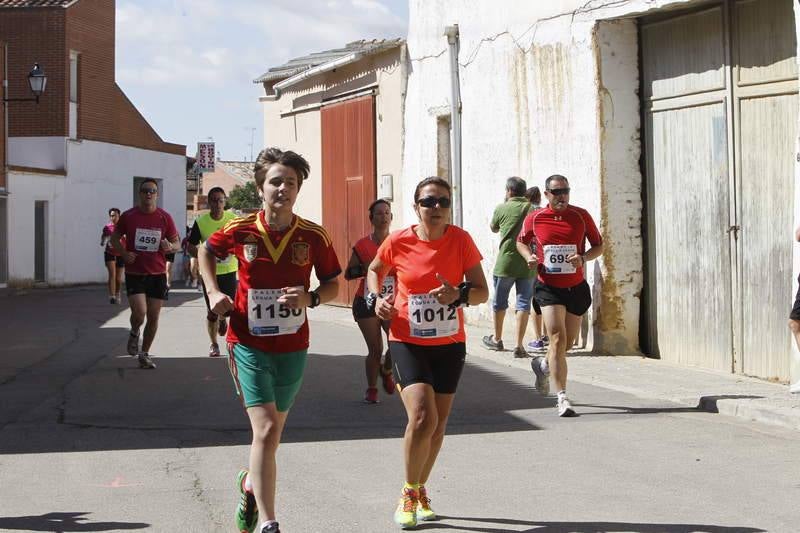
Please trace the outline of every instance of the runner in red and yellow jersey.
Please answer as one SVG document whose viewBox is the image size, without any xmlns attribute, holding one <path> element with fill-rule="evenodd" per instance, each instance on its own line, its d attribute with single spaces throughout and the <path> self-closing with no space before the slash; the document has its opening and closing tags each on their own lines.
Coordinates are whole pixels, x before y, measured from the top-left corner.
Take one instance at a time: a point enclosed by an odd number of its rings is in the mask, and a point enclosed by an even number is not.
<svg viewBox="0 0 800 533">
<path fill-rule="evenodd" d="M 395 522 L 403 528 L 415 527 L 417 520 L 431 520 L 437 515 L 432 511 L 425 486 L 443 442 L 447 422 L 466 356 L 462 306 L 486 302 L 489 293 L 481 265 L 481 255 L 469 234 L 461 228 L 449 224 L 451 188 L 448 182 L 437 176 L 423 179 L 416 187 L 414 208 L 421 223 L 391 234 L 381 245 L 367 275 L 368 290 L 367 303 L 382 320 L 392 319 L 389 337 L 389 344 L 394 370 L 408 418 L 404 439 L 405 457 L 405 482 L 394 518 Z M 392 269 L 397 273 L 396 299 L 384 298 L 379 295 L 383 280 Z"/>
<path fill-rule="evenodd" d="M 235 514 L 238 531 L 252 532 L 257 525 L 259 508 L 266 516 L 257 530 L 261 533 L 280 533 L 275 517 L 276 453 L 288 413 L 302 382 L 309 342 L 309 333 L 306 311 L 336 297 L 341 269 L 329 236 L 323 228 L 294 214 L 292 210 L 302 183 L 309 175 L 309 166 L 306 160 L 294 152 L 270 148 L 260 153 L 254 165 L 256 185 L 263 198 L 263 210 L 250 216 L 234 220 L 212 235 L 198 250 L 200 267 L 212 311 L 220 315 L 230 315 L 228 334 L 230 369 L 250 421 L 253 435 L 248 470 L 241 470 L 236 480 L 241 499 Z M 234 301 L 220 290 L 216 275 L 216 261 L 234 253 L 238 262 L 239 281 Z M 321 284 L 314 290 L 309 290 L 312 267 Z"/>
<path fill-rule="evenodd" d="M 586 210 L 569 204 L 570 187 L 566 177 L 554 174 L 546 179 L 545 192 L 549 205 L 545 208 L 529 214 L 518 237 L 517 248 L 530 267 L 538 269 L 538 277 L 534 290 L 534 297 L 542 308 L 543 318 L 550 340 L 546 359 L 541 356 L 533 358 L 531 363 L 536 379 L 536 389 L 543 394 L 549 394 L 549 376 L 551 371 L 557 386 L 557 407 L 559 416 L 575 416 L 575 412 L 566 394 L 567 371 L 566 352 L 573 345 L 578 334 L 583 315 L 591 305 L 591 291 L 584 277 L 584 266 L 587 261 L 599 257 L 603 251 L 602 238 L 592 218 Z M 587 251 L 585 245 L 587 239 L 591 246 Z M 535 240 L 535 251 L 531 251 L 531 244 Z"/>
<path fill-rule="evenodd" d="M 392 217 L 391 206 L 387 200 L 378 199 L 369 206 L 369 218 L 373 231 L 355 243 L 344 277 L 349 280 L 360 279 L 352 304 L 352 312 L 367 345 L 368 353 L 365 363 L 365 369 L 368 387 L 365 393 L 364 402 L 371 404 L 378 403 L 377 379 L 380 372 L 384 389 L 387 394 L 393 394 L 395 385 L 392 375 L 391 357 L 387 349 L 383 364 L 380 363 L 383 350 L 382 328 L 388 335 L 389 321 L 383 321 L 376 317 L 374 310 L 367 309 L 365 299 L 367 295 L 365 279 L 367 269 L 377 254 L 378 248 L 388 235 Z M 384 278 L 380 293 L 388 298 L 394 293 L 395 277 L 393 272 L 389 272 Z"/>
</svg>

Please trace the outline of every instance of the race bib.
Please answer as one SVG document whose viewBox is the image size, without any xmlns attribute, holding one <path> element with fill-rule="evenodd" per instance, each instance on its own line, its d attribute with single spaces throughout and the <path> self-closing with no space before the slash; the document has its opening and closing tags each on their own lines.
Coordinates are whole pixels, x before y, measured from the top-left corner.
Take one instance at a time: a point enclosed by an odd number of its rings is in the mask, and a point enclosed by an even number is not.
<svg viewBox="0 0 800 533">
<path fill-rule="evenodd" d="M 137 228 L 135 235 L 135 251 L 156 252 L 159 250 L 161 238 L 161 231 L 156 229 Z"/>
<path fill-rule="evenodd" d="M 395 295 L 395 278 L 392 276 L 386 276 L 383 280 L 381 291 L 379 296 L 384 299 L 387 299 Z M 364 284 L 364 298 L 366 299 L 370 291 L 366 282 Z"/>
<path fill-rule="evenodd" d="M 410 333 L 411 337 L 428 338 L 437 338 L 450 336 L 456 334 L 459 330 L 459 320 L 457 309 L 439 303 L 435 296 L 427 294 L 410 294 L 408 302 Z"/>
<path fill-rule="evenodd" d="M 577 246 L 573 244 L 564 244 L 562 245 L 544 245 L 544 262 L 545 272 L 549 274 L 568 274 L 575 273 L 576 269 L 566 258 L 577 253 Z"/>
<path fill-rule="evenodd" d="M 248 325 L 250 333 L 255 336 L 272 336 L 292 334 L 296 333 L 305 322 L 305 309 L 292 309 L 276 301 L 283 294 L 281 289 L 257 289 L 249 288 L 247 302 L 248 308 Z"/>
</svg>

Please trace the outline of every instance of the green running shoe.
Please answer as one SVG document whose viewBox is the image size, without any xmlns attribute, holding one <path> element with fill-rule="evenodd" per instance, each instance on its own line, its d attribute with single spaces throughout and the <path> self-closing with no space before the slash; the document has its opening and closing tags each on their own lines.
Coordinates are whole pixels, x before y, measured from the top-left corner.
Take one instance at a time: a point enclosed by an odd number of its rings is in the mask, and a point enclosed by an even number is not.
<svg viewBox="0 0 800 533">
<path fill-rule="evenodd" d="M 256 501 L 254 495 L 244 489 L 244 483 L 248 474 L 248 470 L 242 469 L 237 476 L 237 488 L 240 493 L 240 499 L 236 511 L 235 518 L 237 530 L 241 533 L 252 533 L 258 522 L 258 511 Z"/>
</svg>

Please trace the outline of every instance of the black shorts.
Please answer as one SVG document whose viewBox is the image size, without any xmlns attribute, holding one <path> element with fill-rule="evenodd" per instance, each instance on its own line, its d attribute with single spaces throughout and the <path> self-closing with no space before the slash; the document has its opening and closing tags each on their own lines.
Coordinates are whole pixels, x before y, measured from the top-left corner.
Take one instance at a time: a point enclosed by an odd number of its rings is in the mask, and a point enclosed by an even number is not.
<svg viewBox="0 0 800 533">
<path fill-rule="evenodd" d="M 167 262 L 174 263 L 175 259 L 175 253 L 169 253 L 164 255 Z"/>
<path fill-rule="evenodd" d="M 389 349 L 393 364 L 394 379 L 401 389 L 416 383 L 425 383 L 431 385 L 436 393 L 445 394 L 451 394 L 455 393 L 464 367 L 466 354 L 465 343 L 455 343 L 436 346 L 427 346 L 395 341 L 389 341 Z"/>
<path fill-rule="evenodd" d="M 222 292 L 231 298 L 231 300 L 235 300 L 237 288 L 237 272 L 232 272 L 227 274 L 217 275 L 217 282 L 219 287 Z M 202 291 L 208 312 L 211 313 L 210 303 L 204 283 L 201 283 Z"/>
<path fill-rule="evenodd" d="M 790 319 L 795 320 L 800 320 L 800 286 L 796 295 L 793 307 L 789 316 Z M 800 284 L 800 277 L 799 275 L 798 280 Z"/>
<path fill-rule="evenodd" d="M 534 298 L 541 307 L 545 307 L 555 305 L 561 305 L 565 306 L 568 313 L 579 316 L 584 315 L 591 305 L 592 300 L 590 287 L 585 280 L 577 285 L 567 288 L 560 288 L 547 285 L 537 279 L 534 288 Z"/>
<path fill-rule="evenodd" d="M 542 314 L 540 305 L 539 304 L 534 296 L 532 299 L 532 308 L 536 315 L 540 315 Z"/>
<path fill-rule="evenodd" d="M 106 263 L 111 262 L 115 262 L 116 267 L 124 267 L 125 265 L 124 259 L 120 256 L 116 256 L 107 252 L 104 252 L 104 262 Z"/>
<path fill-rule="evenodd" d="M 361 296 L 355 296 L 352 305 L 352 313 L 355 320 L 370 318 L 376 318 L 375 312 L 368 309 L 367 307 L 366 300 Z"/>
<path fill-rule="evenodd" d="M 168 299 L 167 295 L 168 291 L 166 281 L 166 274 L 153 274 L 143 275 L 126 273 L 125 278 L 127 296 L 138 294 L 144 294 L 149 298 L 164 300 Z"/>
</svg>

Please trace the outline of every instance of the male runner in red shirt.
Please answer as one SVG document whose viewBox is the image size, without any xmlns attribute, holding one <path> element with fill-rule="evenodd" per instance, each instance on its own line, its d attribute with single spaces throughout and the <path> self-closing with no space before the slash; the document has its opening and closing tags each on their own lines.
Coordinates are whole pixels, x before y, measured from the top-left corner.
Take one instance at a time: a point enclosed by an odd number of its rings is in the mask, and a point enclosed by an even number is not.
<svg viewBox="0 0 800 533">
<path fill-rule="evenodd" d="M 126 349 L 130 355 L 137 356 L 140 368 L 153 370 L 156 366 L 148 353 L 156 334 L 161 307 L 168 294 L 166 275 L 166 254 L 175 252 L 180 248 L 179 235 L 172 218 L 167 212 L 157 207 L 158 185 L 154 179 L 145 179 L 139 185 L 139 205 L 130 209 L 122 214 L 111 237 L 111 242 L 114 248 L 124 259 L 126 266 L 125 276 L 126 290 L 131 311 L 130 323 L 131 328 Z M 139 350 L 139 329 L 147 317 L 143 335 L 141 350 Z M 120 240 L 126 236 L 124 244 Z"/>
<path fill-rule="evenodd" d="M 532 368 L 536 376 L 536 389 L 544 395 L 549 394 L 549 375 L 551 370 L 557 387 L 557 407 L 559 416 L 575 416 L 575 412 L 566 394 L 567 371 L 566 352 L 574 343 L 580 328 L 582 317 L 591 305 L 591 291 L 584 277 L 584 266 L 587 261 L 599 257 L 603 251 L 602 238 L 592 218 L 586 210 L 569 204 L 570 187 L 566 177 L 554 174 L 546 179 L 545 195 L 549 203 L 547 207 L 530 214 L 526 218 L 517 240 L 517 249 L 532 269 L 537 268 L 538 276 L 534 290 L 534 297 L 541 307 L 546 329 L 551 339 L 546 358 L 539 356 L 532 359 Z M 536 249 L 531 251 L 531 243 L 535 240 Z M 591 246 L 587 251 L 585 245 L 587 239 Z"/>
<path fill-rule="evenodd" d="M 258 529 L 259 533 L 279 533 L 278 523 L 275 519 L 276 453 L 289 410 L 302 383 L 310 334 L 305 311 L 336 297 L 341 269 L 329 236 L 323 228 L 294 214 L 292 209 L 303 181 L 308 177 L 309 166 L 306 160 L 294 152 L 270 148 L 260 153 L 254 166 L 256 184 L 263 201 L 263 210 L 250 216 L 233 220 L 222 229 L 212 234 L 198 250 L 200 268 L 212 311 L 223 316 L 230 314 L 228 333 L 230 369 L 249 418 L 253 434 L 250 456 L 250 469 L 240 471 L 237 480 L 241 496 L 235 517 L 238 531 L 251 533 L 257 525 L 259 508 L 266 515 Z M 234 301 L 221 291 L 216 276 L 216 261 L 232 253 L 237 257 L 239 281 Z M 309 290 L 312 266 L 321 284 L 314 290 Z"/>
</svg>

